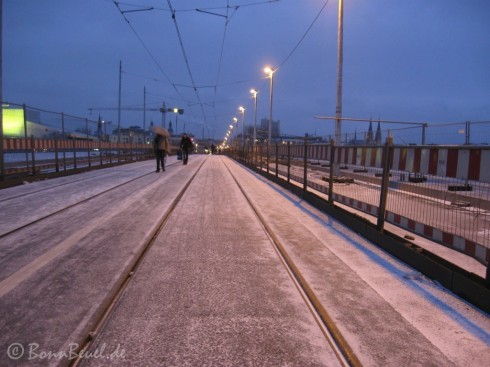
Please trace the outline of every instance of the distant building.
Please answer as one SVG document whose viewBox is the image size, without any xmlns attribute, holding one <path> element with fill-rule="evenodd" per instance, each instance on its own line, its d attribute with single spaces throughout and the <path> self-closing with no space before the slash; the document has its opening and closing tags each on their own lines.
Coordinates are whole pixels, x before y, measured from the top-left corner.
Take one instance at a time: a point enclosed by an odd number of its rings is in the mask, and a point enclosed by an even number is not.
<svg viewBox="0 0 490 367">
<path fill-rule="evenodd" d="M 110 137 L 110 141 L 116 143 L 118 142 L 119 138 L 121 143 L 143 144 L 148 141 L 149 132 L 145 132 L 141 127 L 137 126 L 131 126 L 128 128 L 115 129 Z"/>
<path fill-rule="evenodd" d="M 262 120 L 261 118 L 260 128 L 257 130 L 256 135 L 257 135 L 257 139 L 262 140 L 264 140 L 268 139 L 269 129 L 269 119 L 267 118 L 263 118 Z M 271 139 L 274 140 L 279 138 L 280 134 L 280 120 L 279 120 L 274 121 L 273 119 L 271 129 Z"/>
</svg>

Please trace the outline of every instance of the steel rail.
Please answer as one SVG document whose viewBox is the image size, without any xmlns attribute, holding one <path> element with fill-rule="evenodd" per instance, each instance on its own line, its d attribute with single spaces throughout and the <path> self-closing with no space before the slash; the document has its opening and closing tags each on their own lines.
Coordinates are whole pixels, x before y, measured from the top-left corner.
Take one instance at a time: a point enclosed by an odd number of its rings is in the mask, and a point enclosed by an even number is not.
<svg viewBox="0 0 490 367">
<path fill-rule="evenodd" d="M 91 200 L 123 186 L 130 183 L 154 173 L 153 171 L 141 175 L 134 178 L 112 187 L 99 193 L 86 198 L 60 209 L 34 220 L 30 222 L 8 231 L 0 234 L 0 239 L 5 237 L 20 230 L 24 229 L 32 225 L 40 222 L 55 215 L 65 211 L 83 203 L 87 202 Z M 172 165 L 177 163 L 173 163 L 168 165 Z"/>
<path fill-rule="evenodd" d="M 238 181 L 231 171 L 228 165 L 224 163 L 226 167 L 262 226 L 270 239 L 273 246 L 304 300 L 320 327 L 327 341 L 336 355 L 341 364 L 353 367 L 361 367 L 362 364 L 351 347 L 343 336 L 323 305 L 315 294 L 298 267 L 294 262 L 279 239 L 260 212 L 250 199 L 243 187 Z"/>
<path fill-rule="evenodd" d="M 103 306 L 101 311 L 90 331 L 83 341 L 77 345 L 80 347 L 74 352 L 76 357 L 71 360 L 69 366 L 72 367 L 78 367 L 84 360 L 84 355 L 89 352 L 92 345 L 96 344 L 97 338 L 109 320 L 111 316 L 119 304 L 130 282 L 134 275 L 138 270 L 155 241 L 166 225 L 172 214 L 190 185 L 202 167 L 206 160 L 204 159 L 196 171 L 182 188 L 174 199 L 169 207 L 159 220 L 148 241 L 143 245 L 142 249 L 134 258 L 132 263 L 129 267 L 129 271 L 121 276 L 120 284 L 108 298 L 107 304 Z"/>
</svg>

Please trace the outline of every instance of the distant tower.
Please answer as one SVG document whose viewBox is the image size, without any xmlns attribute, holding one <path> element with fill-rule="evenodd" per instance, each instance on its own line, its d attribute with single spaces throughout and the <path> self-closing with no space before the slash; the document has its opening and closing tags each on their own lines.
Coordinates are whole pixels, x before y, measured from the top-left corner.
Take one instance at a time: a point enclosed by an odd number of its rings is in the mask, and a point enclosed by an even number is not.
<svg viewBox="0 0 490 367">
<path fill-rule="evenodd" d="M 169 124 L 169 126 L 168 131 L 171 137 L 173 134 L 172 122 L 170 119 Z"/>
<path fill-rule="evenodd" d="M 381 145 L 382 143 L 382 137 L 380 125 L 380 122 L 378 122 L 375 138 L 375 144 L 377 145 Z"/>
<path fill-rule="evenodd" d="M 370 121 L 370 123 L 367 135 L 366 143 L 369 144 L 373 144 L 374 141 L 373 136 L 372 121 Z"/>
<path fill-rule="evenodd" d="M 102 128 L 102 121 L 100 115 L 99 113 L 99 115 L 97 129 L 97 136 L 98 136 L 100 140 L 104 134 Z"/>
</svg>

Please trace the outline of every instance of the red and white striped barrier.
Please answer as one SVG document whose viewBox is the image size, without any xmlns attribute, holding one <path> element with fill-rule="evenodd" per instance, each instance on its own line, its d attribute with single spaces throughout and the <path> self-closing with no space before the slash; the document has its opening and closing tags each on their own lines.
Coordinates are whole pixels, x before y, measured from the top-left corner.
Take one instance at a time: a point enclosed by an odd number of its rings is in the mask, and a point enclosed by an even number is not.
<svg viewBox="0 0 490 367">
<path fill-rule="evenodd" d="M 377 206 L 369 204 L 366 203 L 358 200 L 334 193 L 333 196 L 334 201 L 338 202 L 343 204 L 357 209 L 374 216 L 378 216 L 378 212 L 379 208 Z"/>
<path fill-rule="evenodd" d="M 436 228 L 399 215 L 389 211 L 386 211 L 386 221 L 393 224 L 439 243 L 477 259 L 481 263 L 486 265 L 490 259 L 490 250 L 483 246 L 474 242 L 457 235 L 442 231 Z"/>
<path fill-rule="evenodd" d="M 406 217 L 387 211 L 386 214 L 386 221 L 397 226 L 417 234 L 470 256 L 485 265 L 490 261 L 490 249 L 457 235 L 442 231 L 434 227 L 421 223 L 415 221 Z M 333 197 L 335 201 L 377 217 L 378 215 L 378 207 L 358 200 L 334 193 Z"/>
<path fill-rule="evenodd" d="M 464 147 L 444 148 L 417 148 L 395 147 L 393 157 L 393 169 L 398 170 L 414 172 L 438 176 L 472 180 L 484 182 L 490 182 L 490 153 L 490 149 L 473 148 L 469 149 Z"/>
<path fill-rule="evenodd" d="M 6 151 L 13 150 L 29 150 L 33 149 L 40 150 L 71 149 L 107 149 L 115 148 L 131 149 L 129 148 L 138 149 L 152 149 L 148 144 L 133 144 L 127 143 L 115 144 L 107 142 L 76 140 L 62 140 L 21 138 L 4 138 L 4 145 L 3 149 Z"/>
<path fill-rule="evenodd" d="M 490 148 L 448 147 L 406 147 L 394 146 L 392 153 L 392 169 L 396 170 L 437 176 L 472 180 L 490 183 Z M 369 167 L 382 168 L 384 155 L 382 146 L 362 146 L 354 147 L 335 147 L 335 162 L 342 164 Z M 330 160 L 330 146 L 323 144 L 309 145 L 307 149 L 307 159 Z M 290 147 L 292 157 L 299 158 L 304 158 L 304 145 L 296 144 Z M 287 155 L 287 145 L 281 145 L 278 150 L 281 155 Z"/>
<path fill-rule="evenodd" d="M 482 148 L 452 147 L 436 147 L 432 148 L 420 147 L 394 147 L 393 152 L 392 166 L 391 169 L 395 170 L 426 174 L 443 177 L 473 180 L 483 182 L 490 182 L 490 149 Z M 342 164 L 346 164 L 370 167 L 382 168 L 383 158 L 384 158 L 383 147 L 337 147 L 336 151 L 335 162 Z"/>
<path fill-rule="evenodd" d="M 42 139 L 33 139 L 34 145 L 34 149 L 41 150 L 51 150 L 55 149 L 55 142 L 54 140 Z"/>
<path fill-rule="evenodd" d="M 10 138 L 5 138 L 4 141 L 4 150 L 24 150 L 31 149 L 31 141 L 30 139 Z"/>
</svg>

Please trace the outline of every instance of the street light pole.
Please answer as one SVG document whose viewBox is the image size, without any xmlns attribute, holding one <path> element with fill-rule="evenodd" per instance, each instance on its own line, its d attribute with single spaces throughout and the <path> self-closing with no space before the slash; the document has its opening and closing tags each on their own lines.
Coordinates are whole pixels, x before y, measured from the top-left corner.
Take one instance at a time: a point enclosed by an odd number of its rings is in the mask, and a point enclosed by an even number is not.
<svg viewBox="0 0 490 367">
<path fill-rule="evenodd" d="M 335 143 L 337 146 L 340 145 L 341 133 L 342 104 L 342 86 L 343 52 L 343 0 L 339 0 L 338 21 L 338 57 L 337 80 L 336 109 L 336 118 L 337 118 L 335 126 Z"/>
<path fill-rule="evenodd" d="M 273 68 L 267 67 L 263 70 L 268 74 L 269 74 L 270 82 L 270 101 L 269 122 L 268 139 L 268 143 L 267 145 L 269 146 L 272 136 L 272 115 L 273 95 L 273 75 L 275 71 L 271 69 Z"/>
<path fill-rule="evenodd" d="M 238 149 L 238 118 L 234 117 L 233 116 L 234 127 L 236 127 L 235 131 L 236 131 L 235 137 L 234 141 L 236 141 L 236 145 Z"/>
<path fill-rule="evenodd" d="M 253 140 L 253 146 L 255 149 L 256 141 L 256 131 L 257 113 L 257 97 L 258 91 L 254 89 L 253 88 L 250 92 L 253 94 L 254 102 L 254 121 Z"/>
<path fill-rule="evenodd" d="M 122 85 L 121 81 L 122 77 L 121 78 L 122 70 L 122 61 L 120 61 L 119 70 L 119 84 L 118 103 L 118 143 L 122 142 L 121 141 L 121 83 Z"/>
<path fill-rule="evenodd" d="M 242 149 L 244 149 L 244 134 L 245 136 L 244 121 L 245 109 L 242 105 L 241 107 L 240 105 L 239 110 L 242 115 L 242 145 Z"/>
</svg>

